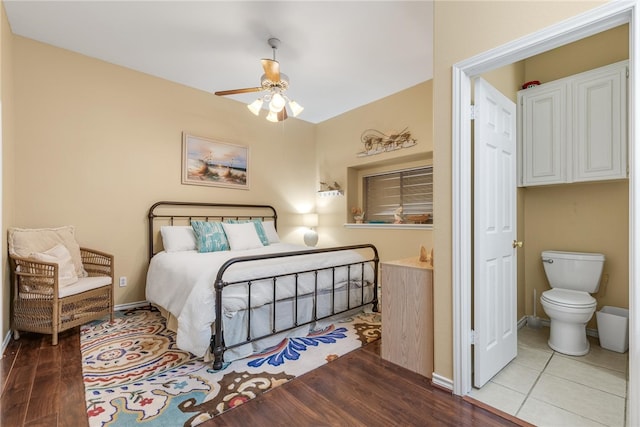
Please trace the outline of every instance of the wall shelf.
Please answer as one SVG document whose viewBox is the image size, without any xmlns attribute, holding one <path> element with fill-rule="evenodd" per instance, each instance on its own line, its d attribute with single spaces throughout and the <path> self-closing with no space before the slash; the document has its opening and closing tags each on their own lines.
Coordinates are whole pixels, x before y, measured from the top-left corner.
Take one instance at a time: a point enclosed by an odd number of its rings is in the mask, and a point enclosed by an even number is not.
<svg viewBox="0 0 640 427">
<path fill-rule="evenodd" d="M 343 224 L 343 228 L 360 229 L 416 229 L 433 230 L 433 224 L 402 224 L 380 223 L 364 223 L 360 224 L 354 223 L 347 223 Z"/>
<path fill-rule="evenodd" d="M 343 190 L 327 190 L 325 191 L 318 191 L 317 195 L 318 194 L 321 197 L 328 197 L 343 196 L 344 194 Z"/>
</svg>

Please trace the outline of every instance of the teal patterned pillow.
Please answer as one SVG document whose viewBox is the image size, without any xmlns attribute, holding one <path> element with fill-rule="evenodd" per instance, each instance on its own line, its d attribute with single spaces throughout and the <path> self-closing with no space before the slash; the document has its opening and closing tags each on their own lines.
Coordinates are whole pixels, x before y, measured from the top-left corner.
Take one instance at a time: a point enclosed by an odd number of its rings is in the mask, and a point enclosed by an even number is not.
<svg viewBox="0 0 640 427">
<path fill-rule="evenodd" d="M 220 251 L 225 251 L 230 249 L 224 230 L 220 222 L 192 221 L 191 224 L 195 233 L 197 248 L 200 253 Z"/>
<path fill-rule="evenodd" d="M 224 222 L 231 223 L 242 223 L 253 222 L 260 240 L 264 246 L 268 246 L 270 243 L 261 221 L 260 219 L 253 219 L 249 220 L 227 220 Z"/>
</svg>

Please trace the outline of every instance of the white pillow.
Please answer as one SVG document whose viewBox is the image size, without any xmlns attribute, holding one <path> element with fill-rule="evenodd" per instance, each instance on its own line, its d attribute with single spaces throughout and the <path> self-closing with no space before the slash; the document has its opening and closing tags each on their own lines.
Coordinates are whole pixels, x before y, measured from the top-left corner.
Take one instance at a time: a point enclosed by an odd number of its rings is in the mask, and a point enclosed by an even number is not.
<svg viewBox="0 0 640 427">
<path fill-rule="evenodd" d="M 70 253 L 74 263 L 76 274 L 79 277 L 85 277 L 88 275 L 84 269 L 81 256 L 80 247 L 75 238 L 75 228 L 72 226 L 62 226 L 64 227 L 52 228 L 29 229 L 15 228 L 10 228 L 8 234 L 9 253 L 21 257 L 29 257 L 33 252 L 41 253 L 53 247 L 58 244 L 64 245 Z"/>
<path fill-rule="evenodd" d="M 160 230 L 162 237 L 163 245 L 165 252 L 174 252 L 196 250 L 197 248 L 195 235 L 192 226 L 161 226 Z"/>
<path fill-rule="evenodd" d="M 264 230 L 270 243 L 279 243 L 280 241 L 279 237 L 275 228 L 275 222 L 273 221 L 263 221 L 262 224 Z"/>
<path fill-rule="evenodd" d="M 222 223 L 231 250 L 243 250 L 264 247 L 258 235 L 255 225 L 251 222 L 239 223 L 235 224 L 229 223 Z"/>
<path fill-rule="evenodd" d="M 69 285 L 78 281 L 78 277 L 76 273 L 75 266 L 70 252 L 63 244 L 58 244 L 44 252 L 32 252 L 29 257 L 38 261 L 58 264 L 58 283 L 60 287 L 63 287 Z"/>
</svg>

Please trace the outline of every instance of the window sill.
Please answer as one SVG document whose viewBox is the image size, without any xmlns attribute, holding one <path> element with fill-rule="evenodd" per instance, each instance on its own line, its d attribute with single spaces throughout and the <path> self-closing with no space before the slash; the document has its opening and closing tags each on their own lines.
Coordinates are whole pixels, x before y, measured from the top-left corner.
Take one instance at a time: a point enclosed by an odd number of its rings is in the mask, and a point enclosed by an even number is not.
<svg viewBox="0 0 640 427">
<path fill-rule="evenodd" d="M 352 223 L 343 224 L 344 228 L 355 229 L 413 229 L 413 230 L 417 229 L 432 230 L 433 228 L 433 224 L 402 224 L 380 223 L 364 223 L 360 224 Z"/>
</svg>

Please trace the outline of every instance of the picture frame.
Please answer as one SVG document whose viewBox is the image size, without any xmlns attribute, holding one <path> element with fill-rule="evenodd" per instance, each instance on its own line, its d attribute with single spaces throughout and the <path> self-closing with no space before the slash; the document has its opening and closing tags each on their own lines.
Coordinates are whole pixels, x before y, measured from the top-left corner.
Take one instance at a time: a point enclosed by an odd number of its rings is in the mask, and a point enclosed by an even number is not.
<svg viewBox="0 0 640 427">
<path fill-rule="evenodd" d="M 184 132 L 182 140 L 182 184 L 223 187 L 241 189 L 249 189 L 249 147 L 233 143 L 197 136 Z"/>
</svg>

